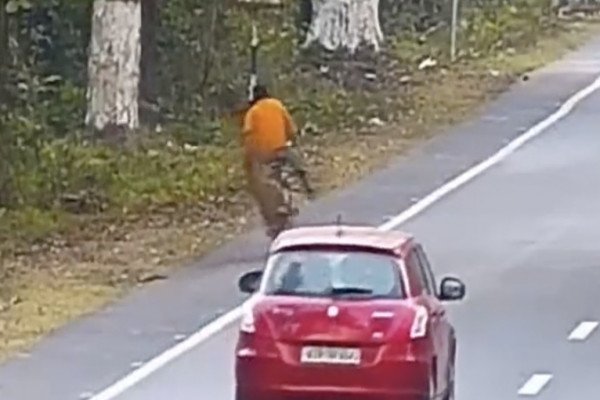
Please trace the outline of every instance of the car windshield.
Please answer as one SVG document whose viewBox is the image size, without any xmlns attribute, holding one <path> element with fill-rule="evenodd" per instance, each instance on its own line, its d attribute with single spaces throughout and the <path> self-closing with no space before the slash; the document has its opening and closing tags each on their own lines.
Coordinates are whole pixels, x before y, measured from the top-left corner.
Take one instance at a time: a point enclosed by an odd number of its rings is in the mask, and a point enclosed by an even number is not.
<svg viewBox="0 0 600 400">
<path fill-rule="evenodd" d="M 337 296 L 367 298 L 404 298 L 398 266 L 393 256 L 363 251 L 347 251 L 297 250 L 278 253 L 270 258 L 265 285 L 265 293 L 272 295 L 283 295 L 321 297 L 333 297 Z"/>
</svg>

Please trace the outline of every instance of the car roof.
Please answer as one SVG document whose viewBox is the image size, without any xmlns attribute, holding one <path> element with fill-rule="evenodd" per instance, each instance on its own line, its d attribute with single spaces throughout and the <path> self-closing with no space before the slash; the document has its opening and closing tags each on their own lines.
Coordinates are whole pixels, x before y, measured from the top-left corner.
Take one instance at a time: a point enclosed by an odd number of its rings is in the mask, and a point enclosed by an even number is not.
<svg viewBox="0 0 600 400">
<path fill-rule="evenodd" d="M 310 246 L 353 246 L 393 252 L 402 251 L 405 246 L 410 243 L 413 239 L 412 235 L 399 231 L 383 231 L 371 226 L 329 225 L 323 226 L 313 226 L 294 228 L 283 232 L 275 239 L 270 248 L 270 252 L 274 253 L 288 248 Z"/>
</svg>

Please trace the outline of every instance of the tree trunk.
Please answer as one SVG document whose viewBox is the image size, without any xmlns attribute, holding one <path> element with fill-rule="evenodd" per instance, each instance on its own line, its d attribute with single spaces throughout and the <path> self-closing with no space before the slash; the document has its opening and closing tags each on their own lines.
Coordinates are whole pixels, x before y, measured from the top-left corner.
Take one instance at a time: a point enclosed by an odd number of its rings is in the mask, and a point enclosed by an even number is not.
<svg viewBox="0 0 600 400">
<path fill-rule="evenodd" d="M 7 0 L 0 0 L 0 103 L 4 103 L 4 91 L 6 82 L 7 68 L 9 63 L 8 32 L 8 16 L 6 10 Z"/>
<path fill-rule="evenodd" d="M 157 96 L 157 72 L 158 68 L 157 35 L 158 26 L 160 21 L 159 14 L 160 0 L 143 0 L 141 12 L 142 14 L 141 39 L 141 63 L 140 100 L 140 119 L 142 124 L 146 126 L 153 127 L 157 122 L 158 113 Z"/>
<path fill-rule="evenodd" d="M 297 26 L 300 37 L 301 42 L 306 40 L 308 35 L 313 14 L 313 7 L 312 0 L 299 0 L 298 5 Z"/>
<path fill-rule="evenodd" d="M 313 0 L 312 8 L 313 16 L 305 45 L 309 45 L 316 42 L 329 51 L 344 50 L 354 53 L 362 45 L 368 45 L 376 51 L 380 50 L 380 43 L 383 39 L 383 34 L 380 26 L 379 15 L 379 0 Z"/>
<path fill-rule="evenodd" d="M 7 4 L 7 0 L 0 0 L 0 66 L 6 64 L 9 57 L 8 54 L 8 15 L 6 11 Z"/>
<path fill-rule="evenodd" d="M 139 127 L 139 109 L 138 105 L 139 95 L 141 45 L 140 39 L 141 31 L 141 5 L 139 1 L 125 0 L 94 0 L 91 39 L 88 66 L 88 108 L 86 118 L 86 124 L 104 137 L 119 136 Z"/>
</svg>

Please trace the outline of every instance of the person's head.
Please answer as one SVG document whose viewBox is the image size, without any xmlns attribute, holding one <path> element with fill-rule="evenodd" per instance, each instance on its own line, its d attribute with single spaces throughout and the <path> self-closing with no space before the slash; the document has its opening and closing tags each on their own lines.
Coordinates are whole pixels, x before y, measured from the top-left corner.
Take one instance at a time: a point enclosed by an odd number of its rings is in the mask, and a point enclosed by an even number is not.
<svg viewBox="0 0 600 400">
<path fill-rule="evenodd" d="M 270 96 L 268 92 L 268 90 L 266 86 L 262 84 L 256 84 L 253 89 L 252 97 L 252 101 L 253 103 L 268 97 Z"/>
<path fill-rule="evenodd" d="M 292 261 L 288 266 L 287 270 L 282 280 L 282 287 L 288 290 L 293 290 L 298 288 L 303 282 L 303 264 L 298 261 Z"/>
</svg>

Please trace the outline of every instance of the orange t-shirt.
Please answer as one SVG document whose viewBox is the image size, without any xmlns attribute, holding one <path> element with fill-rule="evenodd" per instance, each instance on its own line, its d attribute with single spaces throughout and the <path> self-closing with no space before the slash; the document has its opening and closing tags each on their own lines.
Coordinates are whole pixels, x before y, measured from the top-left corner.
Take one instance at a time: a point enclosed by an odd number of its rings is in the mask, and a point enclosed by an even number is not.
<svg viewBox="0 0 600 400">
<path fill-rule="evenodd" d="M 244 118 L 243 133 L 243 142 L 247 157 L 254 157 L 267 158 L 277 150 L 286 146 L 286 142 L 291 139 L 295 129 L 294 123 L 289 113 L 281 101 L 273 98 L 265 98 L 255 103 L 247 112 Z"/>
</svg>

